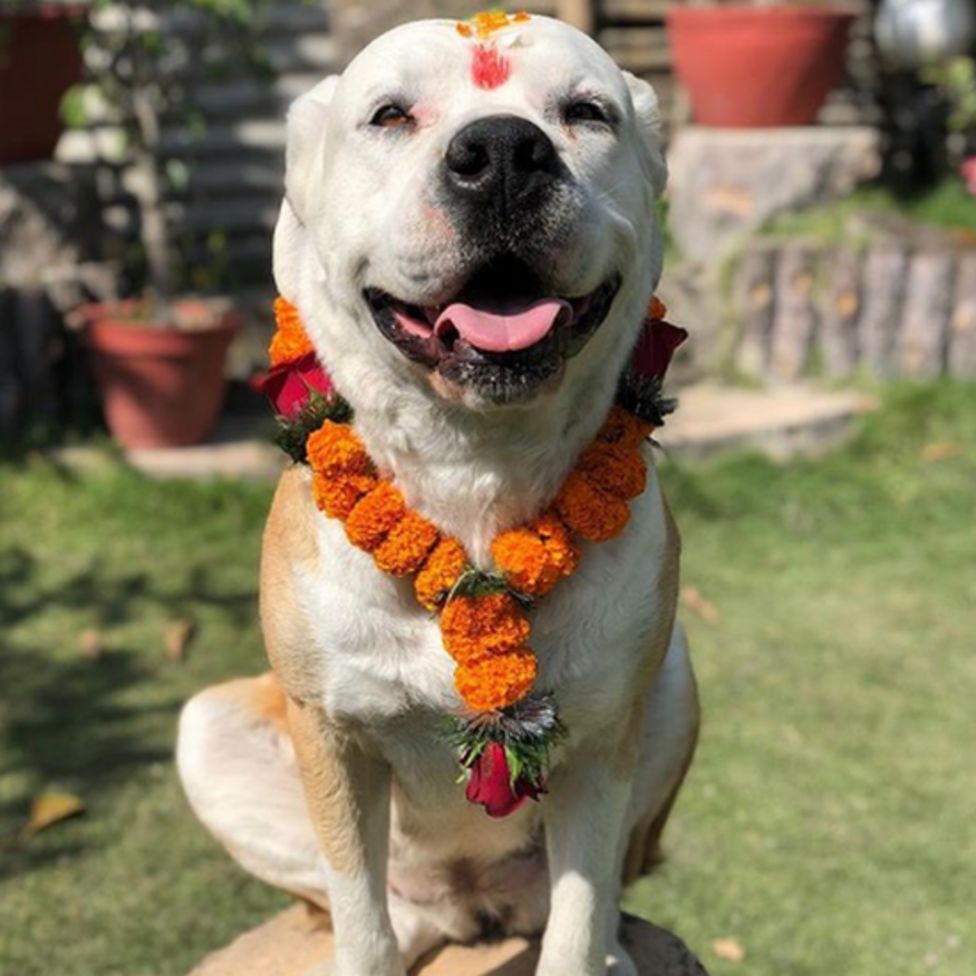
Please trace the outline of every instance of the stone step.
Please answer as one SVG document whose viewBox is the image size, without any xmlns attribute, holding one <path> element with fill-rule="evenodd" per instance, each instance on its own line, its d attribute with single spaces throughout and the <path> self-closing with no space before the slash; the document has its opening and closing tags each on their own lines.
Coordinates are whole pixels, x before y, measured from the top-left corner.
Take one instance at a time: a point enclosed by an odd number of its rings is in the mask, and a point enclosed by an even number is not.
<svg viewBox="0 0 976 976">
<path fill-rule="evenodd" d="M 332 949 L 332 938 L 327 914 L 300 904 L 288 909 L 256 928 L 240 936 L 228 946 L 209 955 L 191 972 L 190 976 L 307 976 L 311 968 L 328 960 Z M 415 976 L 532 976 L 538 956 L 538 942 L 514 937 L 498 944 L 469 947 L 453 945 L 444 949 L 412 971 Z M 705 970 L 679 938 L 646 922 L 627 916 L 624 923 L 623 940 L 631 954 L 641 976 L 708 976 Z"/>
<path fill-rule="evenodd" d="M 806 385 L 792 385 L 779 388 L 748 389 L 701 383 L 679 391 L 679 408 L 655 436 L 668 455 L 680 458 L 701 458 L 725 451 L 744 449 L 757 450 L 781 462 L 797 456 L 817 456 L 839 445 L 854 429 L 857 418 L 874 408 L 876 399 L 856 391 L 829 391 Z"/>
</svg>

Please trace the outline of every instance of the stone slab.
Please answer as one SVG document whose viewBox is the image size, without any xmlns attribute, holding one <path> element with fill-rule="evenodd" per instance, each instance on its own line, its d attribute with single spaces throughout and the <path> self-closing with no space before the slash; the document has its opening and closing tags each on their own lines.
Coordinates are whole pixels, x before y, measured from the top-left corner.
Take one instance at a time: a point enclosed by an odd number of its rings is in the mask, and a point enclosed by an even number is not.
<svg viewBox="0 0 976 976">
<path fill-rule="evenodd" d="M 699 458 L 730 450 L 747 449 L 759 450 L 776 460 L 785 460 L 795 456 L 816 456 L 838 445 L 853 430 L 856 419 L 875 406 L 875 399 L 861 393 L 826 391 L 809 386 L 793 386 L 756 390 L 701 384 L 679 391 L 679 409 L 655 435 L 667 453 L 678 457 Z"/>
<path fill-rule="evenodd" d="M 748 233 L 755 230 L 779 213 L 796 211 L 844 197 L 860 183 L 878 174 L 880 164 L 880 135 L 873 127 L 823 126 L 754 130 L 734 130 L 689 126 L 676 131 L 668 152 L 669 172 L 669 225 L 684 258 L 704 264 L 719 262 Z"/>
<path fill-rule="evenodd" d="M 188 976 L 307 976 L 309 970 L 331 957 L 332 938 L 327 914 L 299 903 L 243 935 L 226 947 L 206 957 Z M 443 949 L 414 970 L 411 976 L 532 976 L 538 956 L 538 942 L 517 938 L 492 945 L 474 946 L 453 945 Z M 677 936 L 628 915 L 625 920 L 623 938 L 642 976 L 707 976 L 706 970 Z"/>
</svg>

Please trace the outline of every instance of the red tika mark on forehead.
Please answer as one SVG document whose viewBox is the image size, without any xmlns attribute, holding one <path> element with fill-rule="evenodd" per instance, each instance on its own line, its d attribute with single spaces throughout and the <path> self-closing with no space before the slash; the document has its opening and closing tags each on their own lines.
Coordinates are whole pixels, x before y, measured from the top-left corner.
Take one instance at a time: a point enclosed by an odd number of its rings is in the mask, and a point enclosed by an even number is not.
<svg viewBox="0 0 976 976">
<path fill-rule="evenodd" d="M 500 54 L 494 46 L 480 45 L 475 48 L 471 71 L 473 82 L 477 87 L 485 89 L 496 89 L 506 82 L 510 75 L 511 67 L 509 60 Z"/>
</svg>

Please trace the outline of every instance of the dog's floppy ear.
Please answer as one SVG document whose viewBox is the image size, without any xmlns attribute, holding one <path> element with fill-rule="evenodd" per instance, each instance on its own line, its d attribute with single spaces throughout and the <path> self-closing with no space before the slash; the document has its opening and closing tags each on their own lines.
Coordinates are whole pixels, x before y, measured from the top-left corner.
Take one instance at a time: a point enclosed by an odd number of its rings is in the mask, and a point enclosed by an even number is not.
<svg viewBox="0 0 976 976">
<path fill-rule="evenodd" d="M 292 103 L 287 116 L 286 173 L 285 177 L 286 197 L 298 219 L 302 222 L 306 221 L 310 185 L 315 178 L 315 172 L 324 144 L 324 133 L 327 111 L 339 79 L 337 74 L 326 78 Z"/>
<path fill-rule="evenodd" d="M 315 174 L 324 146 L 324 131 L 327 111 L 339 77 L 329 76 L 292 103 L 287 119 L 285 194 L 274 233 L 273 254 L 274 276 L 279 293 L 291 302 L 297 301 L 299 276 L 309 241 L 305 225 L 309 206 L 309 190 L 315 179 Z"/>
<path fill-rule="evenodd" d="M 649 83 L 627 71 L 623 72 L 630 92 L 641 149 L 641 165 L 645 176 L 651 185 L 655 197 L 661 196 L 667 181 L 667 168 L 661 148 L 661 123 L 658 99 L 654 90 Z"/>
</svg>

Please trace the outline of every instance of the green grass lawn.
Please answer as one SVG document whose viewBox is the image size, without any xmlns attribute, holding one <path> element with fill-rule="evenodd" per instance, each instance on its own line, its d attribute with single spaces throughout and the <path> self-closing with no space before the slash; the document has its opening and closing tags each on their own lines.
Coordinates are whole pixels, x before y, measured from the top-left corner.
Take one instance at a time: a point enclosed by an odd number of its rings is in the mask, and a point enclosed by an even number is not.
<svg viewBox="0 0 976 976">
<path fill-rule="evenodd" d="M 757 458 L 735 457 L 700 466 L 669 466 L 665 479 L 685 540 L 684 579 L 717 607 L 720 619 L 710 624 L 686 612 L 707 716 L 699 755 L 666 837 L 670 858 L 659 874 L 631 891 L 628 906 L 678 930 L 699 951 L 713 975 L 786 976 L 971 976 L 976 971 L 973 890 L 976 867 L 976 527 L 976 387 L 898 389 L 852 445 L 823 460 L 778 467 Z M 178 706 L 193 690 L 216 679 L 264 667 L 254 612 L 259 533 L 271 488 L 237 483 L 207 485 L 148 482 L 111 464 L 75 478 L 40 458 L 0 468 L 0 973 L 18 976 L 180 976 L 202 954 L 288 901 L 239 872 L 190 816 L 175 780 L 170 755 Z M 88 812 L 21 843 L 13 842 L 34 793 L 51 783 L 75 790 L 87 801 Z M 188 616 L 198 632 L 185 662 L 170 662 L 163 647 L 167 623 Z M 747 954 L 739 964 L 717 959 L 711 947 L 717 938 L 736 938 Z M 105 650 L 90 661 L 79 648 L 85 630 L 97 631 Z"/>
</svg>

